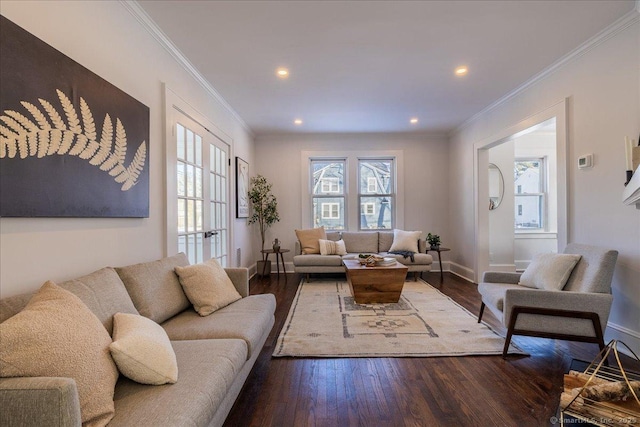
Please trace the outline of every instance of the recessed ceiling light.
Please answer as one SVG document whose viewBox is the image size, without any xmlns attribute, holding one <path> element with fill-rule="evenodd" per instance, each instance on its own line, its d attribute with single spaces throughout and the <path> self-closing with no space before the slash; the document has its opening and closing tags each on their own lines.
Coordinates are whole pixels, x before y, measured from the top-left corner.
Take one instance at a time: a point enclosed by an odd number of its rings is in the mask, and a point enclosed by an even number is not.
<svg viewBox="0 0 640 427">
<path fill-rule="evenodd" d="M 302 119 L 295 119 L 294 122 L 295 125 L 302 125 L 303 123 Z"/>
<path fill-rule="evenodd" d="M 276 74 L 279 78 L 284 79 L 288 77 L 289 75 L 289 71 L 287 68 L 281 67 L 276 70 Z"/>
<path fill-rule="evenodd" d="M 455 69 L 455 74 L 458 76 L 463 76 L 467 74 L 468 72 L 468 67 L 466 66 L 460 66 Z"/>
<path fill-rule="evenodd" d="M 412 118 L 411 117 L 410 122 L 412 124 L 417 124 L 418 122 L 418 118 L 414 118 L 416 117 Z"/>
</svg>

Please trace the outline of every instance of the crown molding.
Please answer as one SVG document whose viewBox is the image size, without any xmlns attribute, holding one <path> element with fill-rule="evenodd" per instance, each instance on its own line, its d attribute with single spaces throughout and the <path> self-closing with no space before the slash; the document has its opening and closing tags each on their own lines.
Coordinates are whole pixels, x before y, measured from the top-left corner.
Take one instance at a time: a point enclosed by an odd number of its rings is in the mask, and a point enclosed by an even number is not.
<svg viewBox="0 0 640 427">
<path fill-rule="evenodd" d="M 136 19 L 146 31 L 150 33 L 153 37 L 176 61 L 180 65 L 212 96 L 220 103 L 222 107 L 230 113 L 253 138 L 255 136 L 253 131 L 233 108 L 211 84 L 196 68 L 161 29 L 157 25 L 136 0 L 120 0 L 120 2 Z"/>
<path fill-rule="evenodd" d="M 505 103 L 561 69 L 569 63 L 584 55 L 601 44 L 623 31 L 632 25 L 640 22 L 640 0 L 636 0 L 636 4 L 633 10 L 630 11 L 603 30 L 558 60 L 548 67 L 525 82 L 515 89 L 486 107 L 479 112 L 475 114 L 453 130 L 449 135 L 449 138 L 462 131 L 476 121 L 482 116 Z"/>
</svg>

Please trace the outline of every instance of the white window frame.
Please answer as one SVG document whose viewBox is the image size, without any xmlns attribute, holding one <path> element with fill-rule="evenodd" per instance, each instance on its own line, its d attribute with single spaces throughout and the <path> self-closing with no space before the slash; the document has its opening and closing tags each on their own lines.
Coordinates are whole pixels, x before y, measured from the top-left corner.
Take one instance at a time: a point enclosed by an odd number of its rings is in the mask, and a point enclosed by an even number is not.
<svg viewBox="0 0 640 427">
<path fill-rule="evenodd" d="M 340 204 L 332 202 L 322 202 L 321 205 L 321 219 L 340 219 Z M 325 213 L 328 212 L 328 214 Z"/>
<path fill-rule="evenodd" d="M 322 192 L 325 193 L 339 193 L 339 186 L 338 179 L 333 177 L 326 177 L 328 178 L 324 178 L 321 180 L 321 184 Z"/>
<path fill-rule="evenodd" d="M 375 197 L 377 198 L 384 197 L 391 200 L 391 227 L 387 230 L 391 230 L 396 227 L 395 222 L 396 212 L 396 203 L 395 182 L 397 178 L 397 169 L 395 159 L 391 157 L 358 157 L 357 162 L 358 183 L 361 183 L 360 171 L 361 173 L 361 162 L 387 161 L 391 162 L 391 184 L 390 193 L 382 193 L 378 191 L 377 180 L 373 177 L 368 177 L 367 182 L 367 187 L 366 192 L 360 192 L 361 189 L 359 185 L 357 189 L 358 193 L 358 205 L 362 207 L 369 203 L 361 202 L 363 198 Z M 376 192 L 370 192 L 371 185 L 370 185 L 372 179 L 375 182 Z M 358 225 L 358 230 L 364 230 L 360 221 Z M 379 228 L 368 228 L 366 230 L 376 230 Z M 361 211 L 358 216 L 359 219 L 362 212 Z"/>
<path fill-rule="evenodd" d="M 547 176 L 547 161 L 546 157 L 516 157 L 514 160 L 514 164 L 520 162 L 538 162 L 540 172 L 538 186 L 538 192 L 516 192 L 514 196 L 536 197 L 540 199 L 540 222 L 539 227 L 518 228 L 514 226 L 514 231 L 517 233 L 529 233 L 534 232 L 547 231 L 549 222 L 548 213 L 548 190 L 546 174 Z M 521 186 L 519 185 L 516 187 L 521 190 Z"/>
<path fill-rule="evenodd" d="M 367 202 L 362 204 L 362 211 L 363 211 L 365 215 L 374 215 L 376 214 L 375 207 L 375 203 L 374 203 Z"/>
<path fill-rule="evenodd" d="M 395 208 L 394 227 L 402 229 L 405 225 L 405 184 L 404 174 L 398 172 L 404 170 L 404 152 L 400 150 L 343 151 L 329 150 L 331 151 L 301 151 L 300 156 L 301 167 L 300 180 L 308 185 L 301 185 L 301 198 L 300 223 L 303 228 L 313 228 L 313 201 L 311 171 L 311 160 L 321 160 L 346 159 L 345 172 L 344 195 L 345 199 L 344 216 L 345 230 L 359 230 L 360 224 L 360 218 L 359 214 L 361 206 L 358 202 L 358 182 L 357 177 L 358 159 L 370 159 L 393 158 L 395 163 Z"/>
<path fill-rule="evenodd" d="M 377 193 L 378 188 L 377 181 L 375 178 L 376 177 L 369 177 L 367 180 L 367 192 L 370 193 Z"/>
</svg>

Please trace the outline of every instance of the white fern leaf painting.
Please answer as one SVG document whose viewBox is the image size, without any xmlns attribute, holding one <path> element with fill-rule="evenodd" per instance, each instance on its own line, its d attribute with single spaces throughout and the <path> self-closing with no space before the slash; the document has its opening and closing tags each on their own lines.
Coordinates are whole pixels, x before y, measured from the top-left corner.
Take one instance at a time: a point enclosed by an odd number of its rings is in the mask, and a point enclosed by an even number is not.
<svg viewBox="0 0 640 427">
<path fill-rule="evenodd" d="M 149 218 L 150 164 L 150 111 L 149 107 L 5 17 L 0 15 L 0 128 L 0 217 L 37 218 Z"/>
<path fill-rule="evenodd" d="M 57 94 L 66 117 L 66 121 L 58 113 L 51 102 L 39 98 L 44 110 L 24 100 L 21 104 L 32 117 L 28 117 L 18 111 L 6 109 L 0 117 L 0 158 L 19 156 L 23 159 L 30 156 L 44 157 L 54 155 L 64 155 L 77 156 L 104 171 L 110 172 L 116 182 L 122 184 L 121 191 L 127 191 L 136 185 L 140 173 L 144 168 L 146 160 L 146 141 L 141 142 L 131 163 L 126 166 L 127 141 L 126 130 L 120 119 L 116 119 L 117 126 L 114 133 L 110 116 L 106 114 L 103 123 L 101 137 L 98 141 L 94 118 L 88 103 L 80 96 L 81 120 L 72 102 L 59 88 Z M 49 124 L 54 123 L 55 129 Z M 111 150 L 115 141 L 115 148 Z"/>
</svg>

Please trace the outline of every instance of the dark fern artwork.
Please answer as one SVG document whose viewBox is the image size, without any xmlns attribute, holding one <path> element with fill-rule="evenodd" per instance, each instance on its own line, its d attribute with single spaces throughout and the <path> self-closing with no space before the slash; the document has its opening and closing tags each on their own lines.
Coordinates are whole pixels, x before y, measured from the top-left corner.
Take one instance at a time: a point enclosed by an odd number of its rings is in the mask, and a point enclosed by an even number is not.
<svg viewBox="0 0 640 427">
<path fill-rule="evenodd" d="M 149 108 L 5 18 L 0 16 L 0 82 L 0 215 L 4 217 L 149 217 L 149 168 L 148 164 Z"/>
</svg>

